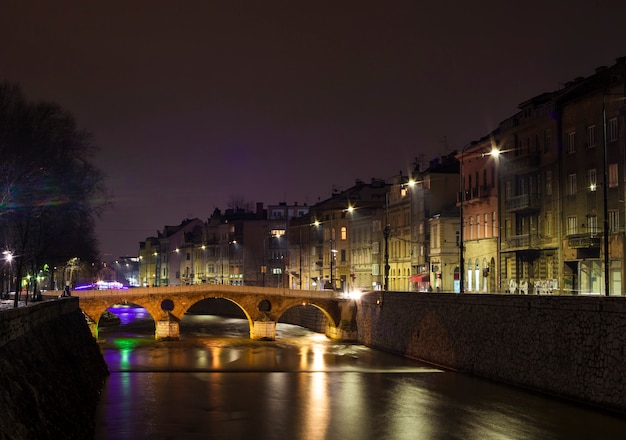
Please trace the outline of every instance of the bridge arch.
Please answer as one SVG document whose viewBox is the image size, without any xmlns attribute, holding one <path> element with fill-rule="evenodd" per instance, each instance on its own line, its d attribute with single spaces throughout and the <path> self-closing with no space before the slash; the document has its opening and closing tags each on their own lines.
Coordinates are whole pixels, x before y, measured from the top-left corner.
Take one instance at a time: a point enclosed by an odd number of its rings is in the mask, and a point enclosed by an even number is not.
<svg viewBox="0 0 626 440">
<path fill-rule="evenodd" d="M 254 324 L 254 322 L 251 315 L 244 305 L 238 301 L 228 296 L 217 296 L 212 295 L 210 296 L 194 298 L 194 303 L 188 302 L 182 304 L 179 302 L 175 302 L 174 312 L 180 319 L 194 306 L 201 302 L 206 300 L 217 299 L 222 299 L 230 302 L 236 305 L 243 313 L 248 322 L 249 327 L 251 332 Z M 177 304 L 180 307 L 176 307 Z"/>
<path fill-rule="evenodd" d="M 126 301 L 122 302 L 104 298 L 103 300 L 91 302 L 86 305 L 82 303 L 80 307 L 83 312 L 90 327 L 93 335 L 97 340 L 98 336 L 98 331 L 102 318 L 107 310 L 117 305 L 133 304 L 145 309 L 156 325 L 159 316 L 164 313 L 159 307 L 158 311 L 154 306 L 154 304 L 146 304 L 139 301 L 134 301 L 130 302 Z"/>
</svg>

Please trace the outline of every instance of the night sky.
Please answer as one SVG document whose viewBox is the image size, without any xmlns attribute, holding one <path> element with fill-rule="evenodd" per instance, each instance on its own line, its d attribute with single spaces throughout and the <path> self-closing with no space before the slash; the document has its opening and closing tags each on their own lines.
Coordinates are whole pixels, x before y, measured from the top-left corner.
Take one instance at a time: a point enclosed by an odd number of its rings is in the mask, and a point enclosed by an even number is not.
<svg viewBox="0 0 626 440">
<path fill-rule="evenodd" d="M 95 161 L 105 173 L 113 204 L 97 225 L 103 259 L 138 254 L 138 243 L 166 225 L 176 225 L 186 218 L 197 217 L 206 220 L 217 206 L 224 210 L 234 198 L 248 202 L 313 204 L 330 196 L 333 188 L 346 189 L 357 179 L 385 178 L 411 169 L 416 156 L 428 161 L 482 136 L 515 111 L 519 103 L 580 76 L 584 76 L 626 54 L 626 1 L 525 1 L 295 1 L 87 1 L 3 0 L 0 10 L 0 79 L 20 84 L 28 99 L 54 101 L 75 115 L 80 127 L 93 133 L 100 151 Z"/>
</svg>

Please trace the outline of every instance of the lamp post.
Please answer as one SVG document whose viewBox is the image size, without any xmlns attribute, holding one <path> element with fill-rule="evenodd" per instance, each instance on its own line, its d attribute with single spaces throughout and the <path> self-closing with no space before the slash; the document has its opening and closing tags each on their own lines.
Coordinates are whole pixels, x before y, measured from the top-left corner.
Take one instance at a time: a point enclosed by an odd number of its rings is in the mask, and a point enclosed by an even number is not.
<svg viewBox="0 0 626 440">
<path fill-rule="evenodd" d="M 389 238 L 390 234 L 389 213 L 389 196 L 387 191 L 386 196 L 385 226 L 383 230 L 383 236 L 385 244 L 384 259 L 384 291 L 388 291 L 389 283 L 389 272 L 390 268 L 389 261 Z"/>
<path fill-rule="evenodd" d="M 608 202 L 608 194 L 607 190 L 608 180 L 607 149 L 607 123 L 606 118 L 605 97 L 603 94 L 602 106 L 603 128 L 603 204 L 604 226 L 604 274 L 605 296 L 609 296 L 610 292 L 609 279 L 609 239 Z"/>
<path fill-rule="evenodd" d="M 460 169 L 461 173 L 460 186 L 460 220 L 459 243 L 459 279 L 460 283 L 459 288 L 459 293 L 464 294 L 465 277 L 464 258 L 464 213 L 465 189 L 464 180 L 465 182 L 464 165 L 464 156 L 467 145 L 461 150 L 461 160 Z"/>
<path fill-rule="evenodd" d="M 13 255 L 11 251 L 7 250 L 3 251 L 3 256 L 5 261 L 9 266 L 9 271 L 7 285 L 7 300 L 9 297 L 9 292 L 11 291 L 12 277 L 12 267 Z M 2 286 L 2 287 L 4 291 L 4 286 Z"/>
</svg>

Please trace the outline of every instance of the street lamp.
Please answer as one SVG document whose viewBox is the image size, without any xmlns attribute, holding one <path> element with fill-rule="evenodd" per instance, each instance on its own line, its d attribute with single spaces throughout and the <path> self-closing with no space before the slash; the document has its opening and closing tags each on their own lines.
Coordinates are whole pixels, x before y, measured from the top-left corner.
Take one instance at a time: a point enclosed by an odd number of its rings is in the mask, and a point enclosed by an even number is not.
<svg viewBox="0 0 626 440">
<path fill-rule="evenodd" d="M 3 257 L 5 261 L 9 266 L 9 276 L 7 286 L 7 298 L 8 300 L 8 295 L 11 289 L 12 273 L 12 267 L 13 255 L 11 251 L 7 250 L 3 251 Z M 4 286 L 2 286 L 2 287 L 4 291 Z"/>
</svg>

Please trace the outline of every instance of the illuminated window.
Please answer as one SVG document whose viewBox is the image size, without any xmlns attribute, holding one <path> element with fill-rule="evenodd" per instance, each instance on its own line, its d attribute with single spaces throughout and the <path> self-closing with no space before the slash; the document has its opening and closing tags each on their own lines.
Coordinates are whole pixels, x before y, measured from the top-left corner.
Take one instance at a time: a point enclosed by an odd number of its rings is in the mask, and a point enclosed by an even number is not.
<svg viewBox="0 0 626 440">
<path fill-rule="evenodd" d="M 590 215 L 587 220 L 588 222 L 588 227 L 587 229 L 589 234 L 596 234 L 597 232 L 597 216 L 595 215 Z"/>
<path fill-rule="evenodd" d="M 567 235 L 572 235 L 576 234 L 577 230 L 577 220 L 576 216 L 569 216 L 567 219 Z"/>
<path fill-rule="evenodd" d="M 347 228 L 345 227 L 341 227 L 341 240 L 346 240 L 347 238 Z"/>
<path fill-rule="evenodd" d="M 618 187 L 619 180 L 618 175 L 618 165 L 617 163 L 613 163 L 609 165 L 608 174 L 608 181 L 609 179 L 608 185 L 611 189 L 612 188 Z"/>
<path fill-rule="evenodd" d="M 596 169 L 591 169 L 587 170 L 587 183 L 589 191 L 596 191 L 597 187 L 597 178 Z"/>
<path fill-rule="evenodd" d="M 484 215 L 484 237 L 488 237 L 489 233 L 488 216 L 488 215 L 486 212 Z"/>
</svg>

